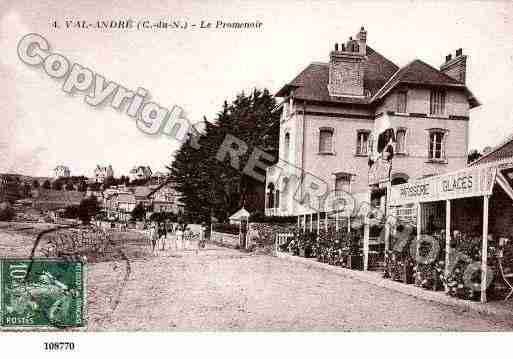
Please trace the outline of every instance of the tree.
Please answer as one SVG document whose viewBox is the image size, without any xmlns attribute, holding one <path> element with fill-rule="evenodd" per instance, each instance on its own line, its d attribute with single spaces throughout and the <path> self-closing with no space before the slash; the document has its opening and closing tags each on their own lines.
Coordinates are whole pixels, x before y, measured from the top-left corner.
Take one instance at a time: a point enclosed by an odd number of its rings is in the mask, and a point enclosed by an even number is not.
<svg viewBox="0 0 513 359">
<path fill-rule="evenodd" d="M 87 184 L 85 180 L 81 180 L 78 185 L 78 191 L 82 192 L 86 192 L 87 190 Z"/>
<path fill-rule="evenodd" d="M 118 184 L 118 180 L 117 180 L 113 177 L 106 177 L 103 183 L 103 188 L 106 189 L 111 188 L 109 187 L 114 186 Z"/>
<path fill-rule="evenodd" d="M 467 163 L 470 163 L 476 160 L 482 156 L 482 155 L 478 150 L 474 149 L 470 151 L 467 156 Z"/>
<path fill-rule="evenodd" d="M 38 189 L 40 186 L 40 184 L 38 180 L 34 179 L 32 182 L 32 188 L 34 189 Z"/>
<path fill-rule="evenodd" d="M 152 213 L 149 219 L 150 219 L 150 221 L 160 222 L 168 220 L 173 222 L 177 222 L 177 215 L 171 212 L 154 212 L 156 213 Z"/>
<path fill-rule="evenodd" d="M 63 218 L 73 219 L 78 218 L 80 213 L 79 206 L 75 205 L 71 205 L 66 207 L 63 214 Z"/>
<path fill-rule="evenodd" d="M 244 204 L 249 211 L 253 210 L 254 203 L 245 203 L 245 199 L 251 191 L 258 186 L 263 187 L 261 179 L 265 178 L 265 170 L 259 171 L 260 179 L 256 179 L 243 173 L 243 169 L 255 147 L 277 158 L 279 138 L 279 112 L 273 110 L 276 104 L 274 99 L 267 90 L 255 90 L 248 96 L 241 92 L 230 105 L 225 101 L 220 112 L 216 116 L 214 123 L 209 122 L 204 119 L 204 132 L 200 134 L 191 134 L 188 139 L 177 152 L 172 163 L 168 168 L 170 172 L 170 179 L 176 183 L 176 188 L 182 195 L 181 200 L 185 206 L 185 212 L 183 218 L 192 218 L 196 222 L 210 222 L 210 217 L 214 216 L 223 221 Z M 240 169 L 232 168 L 229 155 L 222 162 L 216 159 L 216 155 L 227 135 L 231 135 L 244 142 L 248 149 L 240 158 Z M 271 165 L 275 161 L 271 161 L 266 165 Z M 262 157 L 259 161 L 266 162 Z"/>
<path fill-rule="evenodd" d="M 43 189 L 47 189 L 47 190 L 51 189 L 51 185 L 49 180 L 45 180 L 43 183 L 42 187 Z"/>
<path fill-rule="evenodd" d="M 101 187 L 101 183 L 95 182 L 96 183 L 92 183 L 89 185 L 89 189 L 92 191 L 99 191 Z"/>
<path fill-rule="evenodd" d="M 15 212 L 10 203 L 6 202 L 2 202 L 1 204 L 0 202 L 0 221 L 8 221 L 12 220 L 15 216 Z"/>
<path fill-rule="evenodd" d="M 63 188 L 63 181 L 59 178 L 60 179 L 56 179 L 52 184 L 52 189 L 54 190 L 61 191 Z"/>
<path fill-rule="evenodd" d="M 65 186 L 65 190 L 68 191 L 73 191 L 74 189 L 73 183 L 70 181 L 71 182 L 67 182 Z"/>
<path fill-rule="evenodd" d="M 21 197 L 26 198 L 31 196 L 31 185 L 29 182 L 25 182 L 22 187 L 20 191 Z"/>
<path fill-rule="evenodd" d="M 146 215 L 146 211 L 142 203 L 143 202 L 139 202 L 132 211 L 131 214 L 132 219 L 136 221 L 140 221 L 144 219 Z"/>
<path fill-rule="evenodd" d="M 91 217 L 96 216 L 100 209 L 98 201 L 96 196 L 91 196 L 83 199 L 80 204 L 78 210 L 78 216 L 80 220 L 84 223 L 90 223 L 90 221 Z"/>
</svg>

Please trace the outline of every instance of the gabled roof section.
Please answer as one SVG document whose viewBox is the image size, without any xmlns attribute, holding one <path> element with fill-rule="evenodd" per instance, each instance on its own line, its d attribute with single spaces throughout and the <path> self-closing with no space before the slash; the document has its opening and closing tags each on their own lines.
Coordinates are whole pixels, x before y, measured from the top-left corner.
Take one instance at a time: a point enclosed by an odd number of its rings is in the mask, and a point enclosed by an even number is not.
<svg viewBox="0 0 513 359">
<path fill-rule="evenodd" d="M 307 101 L 354 104 L 369 104 L 384 97 L 399 84 L 403 84 L 460 88 L 465 91 L 471 108 L 481 105 L 470 90 L 463 84 L 430 65 L 418 59 L 413 61 L 401 68 L 367 45 L 366 54 L 364 80 L 364 92 L 370 94 L 370 97 L 360 98 L 330 96 L 328 89 L 329 75 L 329 63 L 314 62 L 309 65 L 295 78 L 276 93 L 276 97 L 287 97 L 293 89 L 295 99 Z"/>
<path fill-rule="evenodd" d="M 382 98 L 395 87 L 400 84 L 404 84 L 430 86 L 451 87 L 464 89 L 466 93 L 472 108 L 479 106 L 479 102 L 477 100 L 464 84 L 456 80 L 421 60 L 416 59 L 405 66 L 395 73 L 390 79 L 373 97 L 372 101 Z"/>
<path fill-rule="evenodd" d="M 245 208 L 242 208 L 240 209 L 229 217 L 230 220 L 238 220 L 242 218 L 247 218 L 251 215 L 250 214 Z"/>
<path fill-rule="evenodd" d="M 349 103 L 357 103 L 365 104 L 369 103 L 369 98 L 335 97 L 330 96 L 328 91 L 329 73 L 329 63 L 323 63 L 315 62 L 306 67 L 296 78 L 286 85 L 276 93 L 277 97 L 287 97 L 291 89 L 295 89 L 294 97 L 301 100 L 306 100 L 322 102 Z M 399 69 L 396 65 L 373 49 L 367 45 L 365 65 L 366 67 L 364 78 L 364 91 L 374 95 L 388 80 Z"/>
</svg>

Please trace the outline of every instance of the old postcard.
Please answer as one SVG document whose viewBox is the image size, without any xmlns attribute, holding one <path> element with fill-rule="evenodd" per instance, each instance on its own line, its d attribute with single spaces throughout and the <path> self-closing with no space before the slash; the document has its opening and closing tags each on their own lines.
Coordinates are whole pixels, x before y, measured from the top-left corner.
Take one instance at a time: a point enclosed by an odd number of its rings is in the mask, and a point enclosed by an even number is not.
<svg viewBox="0 0 513 359">
<path fill-rule="evenodd" d="M 93 332 L 138 332 L 138 336 L 124 342 L 127 351 L 149 332 L 170 334 L 216 332 L 511 332 L 513 328 L 513 89 L 513 6 L 511 2 L 329 1 L 51 1 L 0 1 L 0 64 L 2 128 L 0 135 L 0 339 L 28 333 L 49 333 L 53 339 L 39 339 L 39 352 L 78 352 L 81 339 Z"/>
</svg>

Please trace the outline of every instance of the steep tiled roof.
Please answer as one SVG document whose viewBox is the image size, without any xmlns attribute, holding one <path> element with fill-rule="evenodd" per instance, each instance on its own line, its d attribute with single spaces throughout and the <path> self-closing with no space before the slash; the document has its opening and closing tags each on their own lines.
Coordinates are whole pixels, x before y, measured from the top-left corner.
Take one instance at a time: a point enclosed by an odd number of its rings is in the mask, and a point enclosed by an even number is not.
<svg viewBox="0 0 513 359">
<path fill-rule="evenodd" d="M 294 97 L 298 99 L 325 102 L 354 103 L 368 103 L 368 99 L 362 98 L 340 97 L 334 97 L 330 96 L 327 87 L 329 79 L 329 63 L 315 63 L 311 64 L 306 68 L 292 81 L 281 89 L 275 96 L 282 97 L 286 95 L 290 89 L 295 88 Z M 367 45 L 367 57 L 365 61 L 366 66 L 364 76 L 364 90 L 369 92 L 373 96 L 399 68 L 396 65 L 373 49 Z"/>
<path fill-rule="evenodd" d="M 513 135 L 510 135 L 500 144 L 492 150 L 476 160 L 470 164 L 475 165 L 493 162 L 499 161 L 503 160 L 507 158 L 513 158 Z"/>
<path fill-rule="evenodd" d="M 329 73 L 329 63 L 312 63 L 306 68 L 291 82 L 277 92 L 276 97 L 285 97 L 291 89 L 295 89 L 294 97 L 300 100 L 339 103 L 368 104 L 380 99 L 396 86 L 402 83 L 432 86 L 438 86 L 459 87 L 465 91 L 469 100 L 472 109 L 480 104 L 464 84 L 443 73 L 430 65 L 418 59 L 399 69 L 396 65 L 374 50 L 367 46 L 367 56 L 365 61 L 364 84 L 364 92 L 371 95 L 366 98 L 334 97 L 330 96 L 328 91 Z"/>
<path fill-rule="evenodd" d="M 427 85 L 454 85 L 463 87 L 465 85 L 420 60 L 416 59 L 405 66 L 398 71 L 391 77 L 390 81 L 384 85 L 374 97 L 378 98 L 386 93 L 400 83 L 418 84 Z"/>
</svg>

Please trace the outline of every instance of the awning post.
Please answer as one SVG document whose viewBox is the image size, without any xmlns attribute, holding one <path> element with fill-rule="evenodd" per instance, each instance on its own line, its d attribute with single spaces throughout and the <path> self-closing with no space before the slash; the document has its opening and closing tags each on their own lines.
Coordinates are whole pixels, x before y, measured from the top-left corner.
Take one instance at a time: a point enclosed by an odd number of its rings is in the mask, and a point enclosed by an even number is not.
<svg viewBox="0 0 513 359">
<path fill-rule="evenodd" d="M 419 249 L 421 236 L 422 224 L 422 204 L 419 202 L 417 205 L 417 231 L 416 256 L 415 261 L 416 261 L 419 255 Z"/>
<path fill-rule="evenodd" d="M 486 295 L 487 273 L 487 266 L 488 244 L 488 228 L 489 206 L 489 195 L 485 195 L 483 198 L 483 212 L 482 245 L 481 273 L 481 303 L 486 303 L 487 301 Z"/>
<path fill-rule="evenodd" d="M 364 221 L 364 229 L 363 242 L 363 246 L 364 262 L 363 260 L 364 271 L 368 271 L 369 248 L 369 242 L 370 228 L 369 221 L 366 214 Z"/>
<path fill-rule="evenodd" d="M 450 252 L 451 230 L 451 202 L 450 200 L 446 200 L 446 220 L 445 233 L 446 231 L 445 238 L 445 274 L 446 278 L 447 278 L 449 274 L 450 262 L 449 264 L 450 258 Z M 448 292 L 448 287 L 446 283 L 445 286 L 445 292 Z"/>
</svg>

